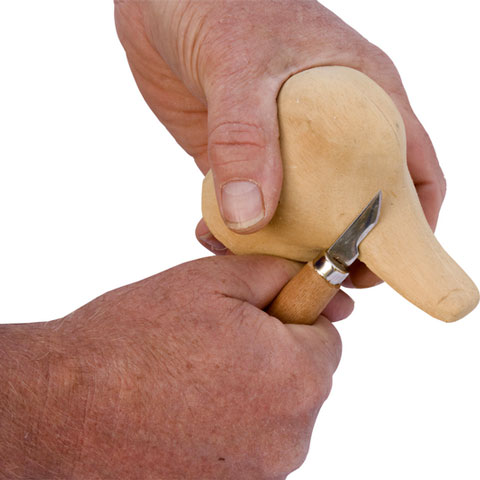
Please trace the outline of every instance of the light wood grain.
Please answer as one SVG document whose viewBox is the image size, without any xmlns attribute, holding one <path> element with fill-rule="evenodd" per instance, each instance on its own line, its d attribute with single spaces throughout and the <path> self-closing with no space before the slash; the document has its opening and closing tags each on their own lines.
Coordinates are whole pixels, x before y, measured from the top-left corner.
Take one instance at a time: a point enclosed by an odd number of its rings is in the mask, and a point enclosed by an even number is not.
<svg viewBox="0 0 480 480">
<path fill-rule="evenodd" d="M 406 138 L 402 118 L 390 97 L 376 83 L 360 72 L 344 67 L 319 67 L 294 75 L 283 86 L 278 98 L 280 138 L 284 169 L 284 180 L 279 207 L 273 221 L 260 231 L 249 235 L 235 234 L 227 228 L 221 218 L 210 173 L 205 177 L 203 192 L 203 216 L 212 233 L 236 254 L 269 254 L 306 262 L 312 259 L 331 245 L 349 223 L 380 189 L 383 194 L 382 210 L 379 222 L 360 247 L 360 258 L 375 273 L 411 302 L 431 315 L 447 322 L 454 321 L 469 313 L 478 303 L 478 290 L 471 280 L 444 250 L 434 236 L 425 218 L 406 164 Z"/>
<path fill-rule="evenodd" d="M 334 286 L 329 283 L 320 275 L 315 270 L 311 260 L 287 283 L 269 307 L 267 311 L 270 315 L 274 316 L 284 323 L 303 324 L 311 325 L 316 321 L 321 313 L 338 291 L 340 286 Z"/>
</svg>

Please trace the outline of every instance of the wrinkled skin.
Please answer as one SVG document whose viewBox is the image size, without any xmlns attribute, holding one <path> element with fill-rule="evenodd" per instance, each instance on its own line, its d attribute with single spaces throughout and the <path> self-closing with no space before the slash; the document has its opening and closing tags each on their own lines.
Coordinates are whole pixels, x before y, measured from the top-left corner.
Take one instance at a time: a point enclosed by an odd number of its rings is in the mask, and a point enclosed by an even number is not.
<svg viewBox="0 0 480 480">
<path fill-rule="evenodd" d="M 194 261 L 101 296 L 63 319 L 42 324 L 0 326 L 0 447 L 0 478 L 99 479 L 153 479 L 174 480 L 282 479 L 303 462 L 308 449 L 311 432 L 320 407 L 328 395 L 341 350 L 339 335 L 331 322 L 322 316 L 314 326 L 286 326 L 262 311 L 300 266 L 292 262 L 268 257 L 244 257 L 224 256 Z M 337 309 L 336 319 L 349 314 L 348 304 L 341 315 Z"/>
<path fill-rule="evenodd" d="M 446 184 L 429 137 L 413 112 L 396 68 L 386 54 L 369 42 L 322 5 L 312 0 L 182 0 L 153 0 L 149 1 L 117 0 L 115 11 L 117 30 L 138 86 L 149 106 L 178 142 L 195 160 L 202 173 L 213 170 L 217 196 L 222 213 L 222 187 L 231 179 L 248 179 L 260 186 L 263 196 L 264 216 L 256 223 L 239 231 L 246 233 L 257 230 L 269 222 L 275 211 L 281 189 L 282 173 L 278 136 L 276 97 L 281 86 L 290 75 L 315 66 L 342 65 L 357 69 L 368 75 L 389 93 L 402 114 L 406 127 L 408 146 L 408 165 L 429 223 L 434 228 L 445 193 Z M 225 249 L 209 233 L 202 221 L 197 228 L 198 240 L 215 253 L 225 253 Z M 359 263 L 351 274 L 356 286 L 367 286 L 377 283 L 378 279 Z"/>
</svg>

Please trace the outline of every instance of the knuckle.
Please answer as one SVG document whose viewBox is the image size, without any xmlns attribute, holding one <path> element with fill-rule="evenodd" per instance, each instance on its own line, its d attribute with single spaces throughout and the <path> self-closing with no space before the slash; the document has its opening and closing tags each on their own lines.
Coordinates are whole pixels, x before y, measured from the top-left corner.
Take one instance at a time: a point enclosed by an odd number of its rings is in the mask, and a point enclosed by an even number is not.
<svg viewBox="0 0 480 480">
<path fill-rule="evenodd" d="M 245 302 L 233 299 L 224 295 L 222 304 L 223 310 L 223 325 L 232 332 L 236 331 L 241 338 L 242 333 L 254 327 L 254 322 L 255 320 L 252 315 L 251 306 Z M 251 356 L 252 351 L 248 352 Z"/>
<path fill-rule="evenodd" d="M 218 279 L 215 257 L 212 262 L 205 262 L 206 259 L 198 260 L 180 265 L 163 273 L 162 277 L 158 281 L 152 281 L 152 287 L 155 292 L 156 297 L 166 297 L 169 303 L 177 308 L 184 309 L 187 305 L 192 307 L 190 311 L 203 311 L 201 307 L 207 308 L 209 305 L 206 299 L 211 297 L 216 290 L 221 288 L 221 280 Z"/>
<path fill-rule="evenodd" d="M 301 437 L 293 435 L 287 443 L 282 443 L 276 448 L 270 447 L 270 452 L 261 459 L 261 469 L 262 471 L 261 478 L 285 478 L 289 474 L 300 467 L 305 461 L 308 451 L 310 442 L 309 438 Z"/>
<path fill-rule="evenodd" d="M 337 329 L 330 323 L 327 324 L 329 331 L 329 336 L 328 340 L 324 338 L 322 343 L 324 355 L 326 359 L 321 360 L 323 364 L 327 364 L 332 367 L 333 372 L 337 367 L 340 361 L 342 353 L 342 343 L 340 335 Z"/>
<path fill-rule="evenodd" d="M 441 206 L 445 198 L 446 194 L 446 183 L 444 179 L 439 179 L 434 186 L 432 194 L 432 198 L 434 199 L 434 203 L 437 207 L 438 210 Z"/>
<path fill-rule="evenodd" d="M 209 135 L 209 157 L 211 166 L 215 167 L 234 163 L 247 161 L 258 154 L 266 148 L 266 137 L 263 128 L 256 125 L 242 122 L 224 122 L 214 128 Z"/>
<path fill-rule="evenodd" d="M 304 369 L 306 371 L 302 373 L 303 377 L 298 391 L 299 397 L 299 402 L 306 414 L 310 412 L 319 410 L 327 398 L 332 388 L 332 377 L 330 373 L 325 371 L 325 368 L 319 368 L 312 365 Z"/>
<path fill-rule="evenodd" d="M 445 198 L 447 190 L 447 183 L 445 178 L 442 173 L 441 176 L 439 183 L 439 186 L 441 198 L 442 200 Z"/>
<path fill-rule="evenodd" d="M 393 71 L 397 74 L 397 70 L 391 58 L 381 49 L 373 44 L 369 44 L 369 46 L 367 50 L 368 54 L 368 58 L 372 61 L 378 66 L 380 66 L 383 70 L 385 69 Z"/>
<path fill-rule="evenodd" d="M 332 382 L 331 370 L 324 364 L 316 359 L 317 355 L 313 355 L 300 348 L 293 347 L 287 352 L 281 352 L 276 372 L 272 376 L 276 384 L 281 385 L 282 391 L 287 392 L 283 398 L 285 413 L 289 412 L 297 417 L 308 416 L 319 409 L 330 393 Z M 330 360 L 325 360 L 326 364 Z"/>
<path fill-rule="evenodd" d="M 296 354 L 292 364 L 297 371 L 302 373 L 297 379 L 296 389 L 298 397 L 296 400 L 305 413 L 318 410 L 327 398 L 332 388 L 332 376 L 338 365 L 340 360 L 342 349 L 342 345 L 339 333 L 332 325 L 328 337 L 322 335 L 319 339 L 309 344 L 303 344 L 299 345 L 300 352 Z"/>
<path fill-rule="evenodd" d="M 360 58 L 360 62 L 362 63 L 361 70 L 374 79 L 380 81 L 381 81 L 383 87 L 388 89 L 388 94 L 396 94 L 403 97 L 405 93 L 398 70 L 391 58 L 382 50 L 373 44 L 368 44 Z"/>
</svg>

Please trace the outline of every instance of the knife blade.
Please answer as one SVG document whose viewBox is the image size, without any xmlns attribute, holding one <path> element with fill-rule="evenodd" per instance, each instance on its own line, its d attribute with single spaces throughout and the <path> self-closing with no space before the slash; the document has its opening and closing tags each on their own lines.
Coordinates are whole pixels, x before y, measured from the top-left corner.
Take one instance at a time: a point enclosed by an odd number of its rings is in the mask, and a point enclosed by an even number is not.
<svg viewBox="0 0 480 480">
<path fill-rule="evenodd" d="M 284 323 L 310 324 L 314 323 L 322 311 L 337 292 L 341 284 L 349 275 L 348 269 L 359 256 L 359 245 L 377 224 L 380 216 L 382 197 L 383 192 L 379 191 L 330 247 L 323 254 L 306 264 L 299 273 L 286 284 L 267 310 L 269 314 L 278 318 Z"/>
</svg>

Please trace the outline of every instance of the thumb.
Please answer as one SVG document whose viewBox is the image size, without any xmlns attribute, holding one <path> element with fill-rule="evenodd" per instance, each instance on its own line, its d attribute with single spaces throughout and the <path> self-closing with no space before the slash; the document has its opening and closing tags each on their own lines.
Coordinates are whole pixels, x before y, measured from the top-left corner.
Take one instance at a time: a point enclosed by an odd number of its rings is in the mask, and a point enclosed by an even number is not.
<svg viewBox="0 0 480 480">
<path fill-rule="evenodd" d="M 208 157 L 214 180 L 217 199 L 223 219 L 229 228 L 239 233 L 249 233 L 260 229 L 270 221 L 275 212 L 280 195 L 282 180 L 282 167 L 279 143 L 276 98 L 277 93 L 274 86 L 258 84 L 244 80 L 226 84 L 216 84 L 208 98 Z"/>
</svg>

